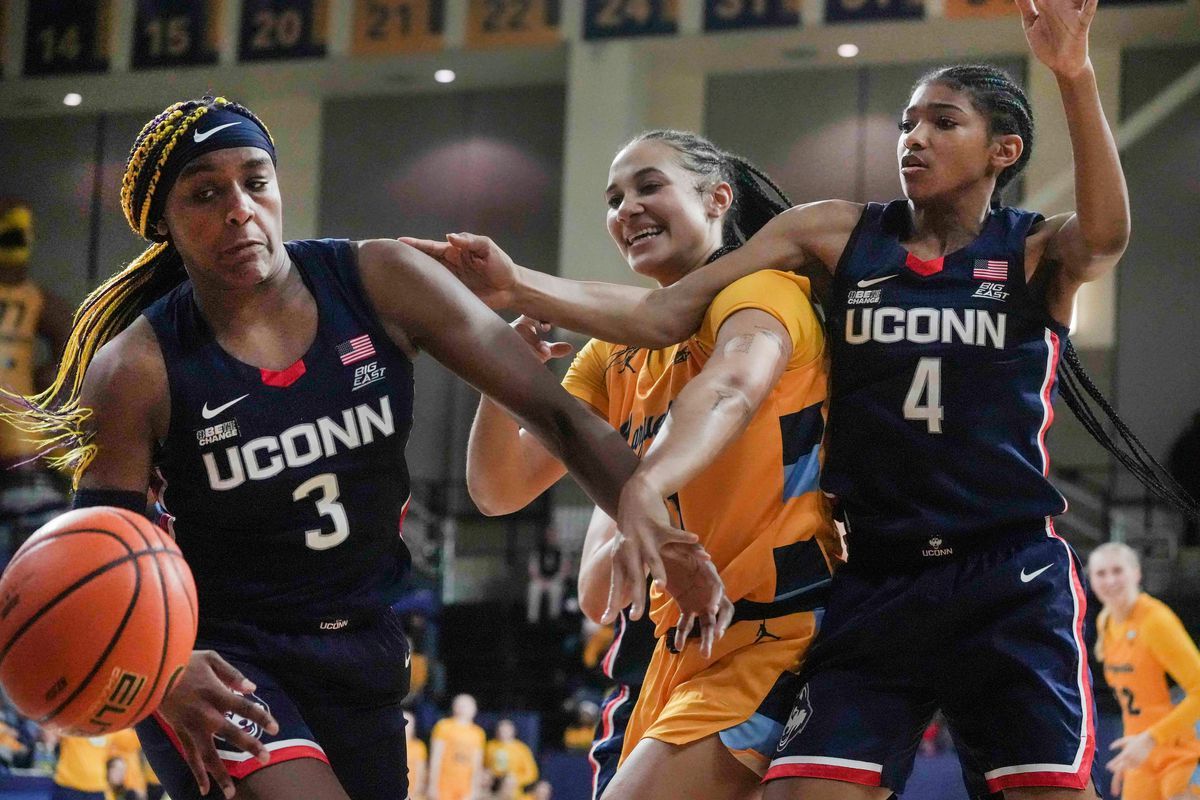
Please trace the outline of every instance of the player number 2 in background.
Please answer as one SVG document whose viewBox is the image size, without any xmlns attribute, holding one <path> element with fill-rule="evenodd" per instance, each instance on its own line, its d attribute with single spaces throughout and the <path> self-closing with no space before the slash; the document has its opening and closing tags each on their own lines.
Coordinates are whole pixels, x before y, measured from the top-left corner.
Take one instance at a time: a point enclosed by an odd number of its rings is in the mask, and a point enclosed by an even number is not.
<svg viewBox="0 0 1200 800">
<path fill-rule="evenodd" d="M 944 410 L 941 404 L 941 358 L 931 357 L 924 357 L 919 359 L 912 382 L 904 402 L 904 418 L 912 420 L 924 420 L 927 424 L 928 433 L 942 433 L 941 424 L 944 417 Z"/>
<path fill-rule="evenodd" d="M 307 480 L 297 487 L 293 494 L 293 500 L 298 501 L 319 493 L 315 500 L 318 513 L 331 518 L 333 530 L 327 534 L 319 528 L 311 529 L 305 532 L 305 539 L 307 547 L 314 550 L 327 550 L 344 542 L 349 536 L 349 523 L 343 506 L 338 502 L 339 492 L 337 477 L 334 473 L 322 473 Z"/>
</svg>

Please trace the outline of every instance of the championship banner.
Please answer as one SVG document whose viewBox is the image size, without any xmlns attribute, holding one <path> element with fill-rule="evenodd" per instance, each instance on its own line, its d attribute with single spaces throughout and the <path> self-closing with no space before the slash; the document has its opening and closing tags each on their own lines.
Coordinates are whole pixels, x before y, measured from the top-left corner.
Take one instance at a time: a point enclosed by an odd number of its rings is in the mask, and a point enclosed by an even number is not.
<svg viewBox="0 0 1200 800">
<path fill-rule="evenodd" d="M 469 49 L 486 49 L 504 47 L 539 46 L 555 45 L 562 40 L 560 25 L 561 0 L 469 0 L 467 22 L 465 34 L 465 46 Z"/>
<path fill-rule="evenodd" d="M 831 23 L 884 21 L 902 19 L 920 19 L 925 17 L 923 0 L 826 0 L 825 21 Z"/>
<path fill-rule="evenodd" d="M 355 56 L 374 56 L 416 52 L 428 52 L 440 50 L 443 46 L 444 14 L 444 0 L 355 0 L 351 52 Z"/>
<path fill-rule="evenodd" d="M 678 0 L 586 0 L 584 11 L 584 38 L 588 40 L 655 35 L 670 35 L 677 32 Z"/>
<path fill-rule="evenodd" d="M 111 30 L 111 0 L 33 0 L 28 4 L 25 36 L 24 75 L 39 76 L 106 72 L 109 65 L 109 42 Z"/>
<path fill-rule="evenodd" d="M 217 63 L 221 23 L 224 13 L 224 3 L 219 0 L 137 0 L 131 64 L 134 69 L 213 64 Z"/>
<path fill-rule="evenodd" d="M 709 32 L 719 32 L 750 29 L 777 28 L 793 28 L 800 25 L 801 0 L 705 0 L 704 31 Z"/>
<path fill-rule="evenodd" d="M 325 56 L 328 31 L 328 0 L 243 0 L 239 46 L 239 61 L 278 60 L 321 57 Z"/>
</svg>

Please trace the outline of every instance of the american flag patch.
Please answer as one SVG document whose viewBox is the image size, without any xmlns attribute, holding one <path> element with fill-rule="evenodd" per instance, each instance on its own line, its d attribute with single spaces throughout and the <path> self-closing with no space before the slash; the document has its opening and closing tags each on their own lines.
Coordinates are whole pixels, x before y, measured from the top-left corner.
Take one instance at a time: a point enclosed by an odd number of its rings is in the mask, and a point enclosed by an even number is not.
<svg viewBox="0 0 1200 800">
<path fill-rule="evenodd" d="M 1008 262 L 1005 260 L 978 259 L 974 260 L 973 277 L 978 280 L 1001 281 L 1007 280 L 1008 276 Z"/>
<path fill-rule="evenodd" d="M 336 347 L 336 351 L 343 365 L 348 365 L 376 355 L 375 349 L 369 335 L 364 334 L 344 342 Z"/>
</svg>

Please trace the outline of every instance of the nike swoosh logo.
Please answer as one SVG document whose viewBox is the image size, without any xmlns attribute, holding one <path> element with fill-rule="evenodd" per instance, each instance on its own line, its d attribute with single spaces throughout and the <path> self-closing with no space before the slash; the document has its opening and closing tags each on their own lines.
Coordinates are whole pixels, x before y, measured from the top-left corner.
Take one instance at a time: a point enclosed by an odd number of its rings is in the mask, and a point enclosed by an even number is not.
<svg viewBox="0 0 1200 800">
<path fill-rule="evenodd" d="M 856 284 L 860 288 L 865 288 L 884 281 L 897 277 L 896 274 L 889 275 L 869 280 L 861 280 Z"/>
<path fill-rule="evenodd" d="M 249 394 L 245 394 L 240 397 L 234 399 L 214 409 L 209 409 L 206 401 L 202 409 L 202 417 L 205 419 L 211 419 L 219 415 L 224 411 L 247 397 Z"/>
<path fill-rule="evenodd" d="M 1027 574 L 1023 567 L 1020 574 L 1020 578 L 1022 582 L 1028 583 L 1053 566 L 1053 564 L 1051 563 L 1031 573 Z"/>
<path fill-rule="evenodd" d="M 193 138 L 196 143 L 201 143 L 217 132 L 221 130 L 232 126 L 241 124 L 240 120 L 232 122 L 220 125 L 203 132 L 196 130 Z"/>
</svg>

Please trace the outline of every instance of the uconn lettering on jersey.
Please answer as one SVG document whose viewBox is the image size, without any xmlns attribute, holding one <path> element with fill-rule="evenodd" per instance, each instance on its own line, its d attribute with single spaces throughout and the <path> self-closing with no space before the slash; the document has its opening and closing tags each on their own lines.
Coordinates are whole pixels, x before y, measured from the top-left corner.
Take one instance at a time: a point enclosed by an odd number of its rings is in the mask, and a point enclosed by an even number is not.
<svg viewBox="0 0 1200 800">
<path fill-rule="evenodd" d="M 213 491 L 229 491 L 249 481 L 269 480 L 286 469 L 305 467 L 319 460 L 372 443 L 377 438 L 385 438 L 396 434 L 389 396 L 379 398 L 377 410 L 368 402 L 343 410 L 339 422 L 331 416 L 321 417 L 314 421 L 295 425 L 274 436 L 260 436 L 241 445 L 228 446 L 218 455 L 208 451 L 202 455 L 210 487 Z"/>
<path fill-rule="evenodd" d="M 960 342 L 964 344 L 1005 349 L 1006 314 L 981 309 L 927 308 L 906 309 L 893 307 L 871 308 L 847 308 L 845 342 L 856 345 L 871 342 L 887 344 L 905 341 L 917 344 L 948 343 Z"/>
</svg>

